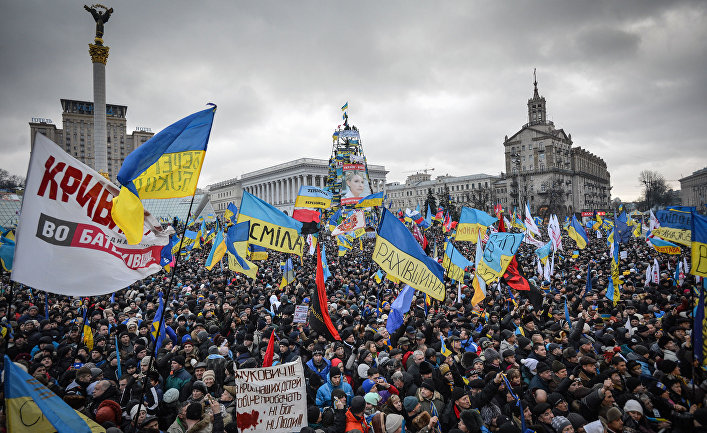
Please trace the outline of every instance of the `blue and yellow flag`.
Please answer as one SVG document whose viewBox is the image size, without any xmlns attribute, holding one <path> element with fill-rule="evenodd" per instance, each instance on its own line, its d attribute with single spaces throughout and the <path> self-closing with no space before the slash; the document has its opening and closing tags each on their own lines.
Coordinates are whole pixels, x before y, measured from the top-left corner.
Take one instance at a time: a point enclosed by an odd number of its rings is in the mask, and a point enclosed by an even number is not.
<svg viewBox="0 0 707 433">
<path fill-rule="evenodd" d="M 567 229 L 569 235 L 576 243 L 578 248 L 582 249 L 586 248 L 588 241 L 587 237 L 586 232 L 582 226 L 577 220 L 575 215 L 572 215 L 572 219 Z"/>
<path fill-rule="evenodd" d="M 387 274 L 394 277 L 440 301 L 444 301 L 445 293 L 445 287 L 443 282 L 444 270 L 440 264 L 426 255 L 419 244 L 407 228 L 388 210 L 384 208 L 378 230 L 373 255 L 373 259 Z"/>
<path fill-rule="evenodd" d="M 250 269 L 249 262 L 246 260 L 248 248 L 248 240 L 250 224 L 249 220 L 241 223 L 235 224 L 229 227 L 226 233 L 226 238 L 225 243 L 227 251 L 232 254 L 240 265 L 246 270 Z"/>
<path fill-rule="evenodd" d="M 49 432 L 54 431 L 61 433 L 92 433 L 105 432 L 105 429 L 92 420 L 72 408 L 53 392 L 39 381 L 14 364 L 6 355 L 4 361 L 5 369 L 4 373 L 5 381 L 4 391 L 5 397 L 5 409 L 8 431 L 15 433 Z"/>
<path fill-rule="evenodd" d="M 237 207 L 231 202 L 230 201 L 225 212 L 224 213 L 224 220 L 226 225 L 235 224 L 238 211 Z"/>
<path fill-rule="evenodd" d="M 258 261 L 267 260 L 269 256 L 269 254 L 266 248 L 256 245 L 248 245 L 250 260 L 254 261 Z"/>
<path fill-rule="evenodd" d="M 440 340 L 441 344 L 440 348 L 440 352 L 443 356 L 448 357 L 452 355 L 452 354 L 451 350 L 446 347 L 445 341 L 442 333 L 440 333 Z"/>
<path fill-rule="evenodd" d="M 184 118 L 161 131 L 128 155 L 125 159 L 117 177 L 122 186 L 119 195 L 113 198 L 111 213 L 113 220 L 123 231 L 129 244 L 133 245 L 141 242 L 144 228 L 144 209 L 140 199 L 161 199 L 183 197 L 194 195 L 202 167 L 216 108 L 213 106 Z"/>
<path fill-rule="evenodd" d="M 447 274 L 452 280 L 464 282 L 464 278 L 465 268 L 473 266 L 473 263 L 464 257 L 461 252 L 458 251 L 450 241 L 446 241 L 442 265 L 447 272 Z"/>
<path fill-rule="evenodd" d="M 216 236 L 209 254 L 206 261 L 205 265 L 206 269 L 210 271 L 215 265 L 221 261 L 227 250 L 226 240 L 223 231 L 219 230 Z"/>
<path fill-rule="evenodd" d="M 609 283 L 606 290 L 606 298 L 612 301 L 612 302 L 615 307 L 620 299 L 620 291 L 619 284 L 613 279 L 611 275 L 609 277 Z"/>
<path fill-rule="evenodd" d="M 250 221 L 249 244 L 256 245 L 282 252 L 295 254 L 301 257 L 303 253 L 304 240 L 301 235 L 302 223 L 288 216 L 273 206 L 244 190 L 239 214 L 237 220 L 239 222 Z"/>
<path fill-rule="evenodd" d="M 344 111 L 348 109 L 348 100 L 341 108 L 342 111 Z"/>
<path fill-rule="evenodd" d="M 87 313 L 88 309 L 84 306 L 83 319 L 82 323 L 83 325 L 83 333 L 82 342 L 88 347 L 89 351 L 93 349 L 94 341 L 92 329 L 87 321 Z"/>
<path fill-rule="evenodd" d="M 332 214 L 327 221 L 327 225 L 331 233 L 337 226 L 338 226 L 340 217 L 341 217 L 342 213 L 342 209 L 340 207 L 337 211 Z"/>
<path fill-rule="evenodd" d="M 7 273 L 12 271 L 15 246 L 15 241 L 9 238 L 4 236 L 0 236 L 0 264 Z"/>
<path fill-rule="evenodd" d="M 151 340 L 154 341 L 156 340 L 156 348 L 158 351 L 161 346 L 165 336 L 165 324 L 161 317 L 164 313 L 164 304 L 163 295 L 161 291 L 158 296 L 158 308 L 152 321 L 150 329 L 151 329 Z"/>
<path fill-rule="evenodd" d="M 381 190 L 381 192 L 375 193 L 362 198 L 355 206 L 357 208 L 368 208 L 372 207 L 381 206 L 384 200 L 384 194 Z"/>
<path fill-rule="evenodd" d="M 295 273 L 293 268 L 293 264 L 291 258 L 288 258 L 286 262 L 280 264 L 280 268 L 282 275 L 281 283 L 280 284 L 280 289 L 286 286 L 295 280 Z"/>
<path fill-rule="evenodd" d="M 707 279 L 703 279 L 703 283 L 701 287 L 699 287 L 699 300 L 694 315 L 693 329 L 692 336 L 692 340 L 694 351 L 694 359 L 697 360 L 699 365 L 704 367 L 707 363 L 707 316 L 705 313 L 705 291 L 707 288 Z"/>
<path fill-rule="evenodd" d="M 326 258 L 325 245 L 323 242 L 321 245 L 321 259 L 323 274 L 324 281 L 325 281 L 332 276 L 330 270 L 329 270 Z"/>
<path fill-rule="evenodd" d="M 549 242 L 543 246 L 536 249 L 535 253 L 538 257 L 544 266 L 546 264 L 550 253 L 552 249 L 552 242 Z"/>
<path fill-rule="evenodd" d="M 303 185 L 300 188 L 295 201 L 295 207 L 302 208 L 314 208 L 327 209 L 331 207 L 332 195 L 331 193 L 319 187 L 313 186 L 307 186 Z"/>
<path fill-rule="evenodd" d="M 477 269 L 477 275 L 483 279 L 487 284 L 497 280 L 502 277 L 518 249 L 524 237 L 524 234 L 516 234 L 505 232 L 498 232 L 490 235 Z"/>
<path fill-rule="evenodd" d="M 380 284 L 381 283 L 383 278 L 384 278 L 384 274 L 383 274 L 382 270 L 379 269 L 373 277 L 376 282 L 376 283 Z"/>
<path fill-rule="evenodd" d="M 456 230 L 457 231 L 456 240 L 463 241 L 470 241 L 473 243 L 477 243 L 478 231 L 479 228 L 485 229 L 495 223 L 498 219 L 489 215 L 485 212 L 480 210 L 466 207 L 463 207 L 461 213 Z"/>
<path fill-rule="evenodd" d="M 691 225 L 691 267 L 690 272 L 695 275 L 707 278 L 707 218 L 695 212 L 692 212 Z"/>
<path fill-rule="evenodd" d="M 681 254 L 681 247 L 673 243 L 654 236 L 649 239 L 648 240 L 655 250 L 661 253 L 673 255 L 677 255 Z"/>
</svg>

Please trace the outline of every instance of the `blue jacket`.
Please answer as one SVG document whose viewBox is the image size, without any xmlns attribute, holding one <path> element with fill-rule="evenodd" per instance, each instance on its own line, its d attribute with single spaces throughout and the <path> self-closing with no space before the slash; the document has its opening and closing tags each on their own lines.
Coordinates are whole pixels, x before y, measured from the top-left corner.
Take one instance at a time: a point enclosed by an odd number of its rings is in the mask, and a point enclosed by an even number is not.
<svg viewBox="0 0 707 433">
<path fill-rule="evenodd" d="M 341 383 L 335 387 L 332 383 L 328 374 L 326 383 L 318 388 L 316 396 L 316 405 L 321 409 L 332 406 L 333 405 L 332 398 L 332 392 L 336 389 L 341 389 L 346 393 L 347 399 L 346 405 L 349 406 L 353 397 L 353 391 L 351 386 L 345 379 L 343 375 L 341 377 Z"/>
<path fill-rule="evenodd" d="M 320 376 L 323 382 L 328 381 L 328 375 L 331 365 L 331 361 L 323 357 L 324 364 L 325 363 L 321 370 L 314 365 L 311 358 L 306 364 L 309 369 Z"/>
</svg>

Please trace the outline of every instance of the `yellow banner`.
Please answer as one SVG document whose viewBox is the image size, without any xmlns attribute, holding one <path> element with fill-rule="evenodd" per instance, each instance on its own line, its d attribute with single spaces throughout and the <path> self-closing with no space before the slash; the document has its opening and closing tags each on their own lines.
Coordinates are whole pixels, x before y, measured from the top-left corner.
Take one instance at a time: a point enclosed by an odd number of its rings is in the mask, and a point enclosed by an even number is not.
<svg viewBox="0 0 707 433">
<path fill-rule="evenodd" d="M 205 154 L 203 150 L 188 151 L 164 154 L 152 165 L 133 181 L 141 199 L 149 199 L 154 198 L 158 199 L 182 197 L 193 195 L 196 189 Z"/>
<path fill-rule="evenodd" d="M 319 197 L 297 196 L 296 198 L 295 207 L 314 208 L 319 208 L 328 209 L 331 205 L 331 199 L 328 199 Z"/>
<path fill-rule="evenodd" d="M 479 277 L 483 278 L 486 283 L 490 283 L 499 279 L 505 272 L 513 256 L 502 255 L 500 258 L 501 271 L 497 271 L 489 266 L 483 259 L 479 261 L 477 273 Z"/>
<path fill-rule="evenodd" d="M 240 213 L 238 217 L 238 223 L 246 221 L 250 221 L 250 229 L 248 243 L 251 244 L 286 253 L 291 253 L 302 257 L 304 242 L 303 237 L 298 234 L 297 230 L 281 226 L 249 216 Z"/>
<path fill-rule="evenodd" d="M 691 230 L 677 229 L 664 227 L 660 227 L 652 232 L 657 236 L 663 239 L 690 247 L 691 245 Z"/>
<path fill-rule="evenodd" d="M 456 235 L 455 240 L 462 241 L 470 241 L 474 244 L 476 244 L 478 235 L 477 234 L 479 228 L 486 227 L 481 225 L 477 223 L 459 223 L 456 228 Z"/>
<path fill-rule="evenodd" d="M 354 238 L 359 238 L 367 233 L 365 228 L 359 228 L 353 232 Z"/>
<path fill-rule="evenodd" d="M 707 279 L 707 244 L 703 243 L 694 242 L 692 246 L 691 253 L 691 274 L 700 276 Z"/>
<path fill-rule="evenodd" d="M 445 288 L 436 275 L 421 261 L 395 247 L 393 244 L 381 236 L 377 236 L 373 256 L 374 261 L 385 271 L 387 275 L 391 275 L 414 288 L 427 294 L 433 298 L 438 300 L 443 301 L 445 297 Z"/>
</svg>

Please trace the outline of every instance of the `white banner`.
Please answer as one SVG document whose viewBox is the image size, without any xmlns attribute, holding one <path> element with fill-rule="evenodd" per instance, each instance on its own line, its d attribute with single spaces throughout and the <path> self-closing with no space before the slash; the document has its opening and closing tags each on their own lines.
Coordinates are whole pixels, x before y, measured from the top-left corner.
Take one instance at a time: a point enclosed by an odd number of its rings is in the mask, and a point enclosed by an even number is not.
<svg viewBox="0 0 707 433">
<path fill-rule="evenodd" d="M 239 433 L 253 432 L 285 433 L 297 432 L 308 424 L 306 415 L 307 409 L 305 383 L 303 367 L 299 359 L 293 362 L 264 368 L 242 369 L 235 371 L 236 401 L 236 415 L 238 422 Z"/>
<path fill-rule="evenodd" d="M 113 196 L 118 194 L 118 188 L 97 172 L 69 155 L 43 135 L 38 132 L 31 156 L 18 229 L 12 276 L 13 280 L 37 289 L 72 296 L 88 296 L 106 294 L 123 288 L 160 270 L 160 252 L 174 230 L 163 231 L 157 220 L 146 212 L 145 217 L 145 235 L 140 245 L 128 245 L 125 237 L 113 221 L 110 212 Z"/>
</svg>

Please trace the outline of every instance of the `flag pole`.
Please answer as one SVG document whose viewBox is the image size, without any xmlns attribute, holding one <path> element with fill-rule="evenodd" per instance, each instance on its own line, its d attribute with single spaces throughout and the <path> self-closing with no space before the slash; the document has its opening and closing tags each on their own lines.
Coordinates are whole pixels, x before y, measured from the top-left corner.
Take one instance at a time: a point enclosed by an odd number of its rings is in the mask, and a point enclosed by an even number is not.
<svg viewBox="0 0 707 433">
<path fill-rule="evenodd" d="M 172 267 L 169 284 L 163 297 L 163 305 L 168 302 L 173 288 L 177 268 L 180 261 L 182 247 L 187 226 L 191 213 L 196 193 L 192 197 L 185 222 L 181 232 L 179 247 L 175 261 L 174 266 Z M 148 366 L 148 372 L 152 370 L 155 361 L 157 349 L 157 342 L 159 338 L 159 333 L 162 328 L 166 314 L 166 305 L 164 305 L 157 330 L 158 334 L 151 343 L 152 344 L 151 357 Z M 137 412 L 135 417 L 131 422 L 134 428 L 137 428 L 137 421 L 144 401 L 144 397 L 147 391 L 148 377 L 144 376 L 141 396 L 139 400 Z M 208 199 L 209 195 L 205 194 L 198 206 L 198 210 L 203 209 L 204 203 Z M 176 216 L 173 225 L 176 225 Z"/>
</svg>

